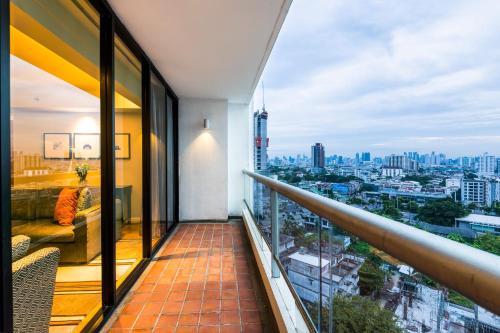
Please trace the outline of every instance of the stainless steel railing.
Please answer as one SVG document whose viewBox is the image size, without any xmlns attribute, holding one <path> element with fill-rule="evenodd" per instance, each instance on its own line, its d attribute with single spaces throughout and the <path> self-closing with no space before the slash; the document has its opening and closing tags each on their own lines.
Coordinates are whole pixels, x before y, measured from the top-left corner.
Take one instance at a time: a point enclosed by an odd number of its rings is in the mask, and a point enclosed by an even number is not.
<svg viewBox="0 0 500 333">
<path fill-rule="evenodd" d="M 371 245 L 408 264 L 441 284 L 462 294 L 493 313 L 500 314 L 500 257 L 419 229 L 342 203 L 298 188 L 244 169 L 243 173 L 325 219 L 367 242 Z"/>
</svg>

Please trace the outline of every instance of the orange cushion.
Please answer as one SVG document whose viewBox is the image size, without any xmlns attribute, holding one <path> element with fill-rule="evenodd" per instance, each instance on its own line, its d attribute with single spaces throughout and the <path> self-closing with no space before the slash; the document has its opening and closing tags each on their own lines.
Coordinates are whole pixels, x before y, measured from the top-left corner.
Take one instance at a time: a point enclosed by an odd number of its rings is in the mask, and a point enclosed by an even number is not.
<svg viewBox="0 0 500 333">
<path fill-rule="evenodd" d="M 60 225 L 72 225 L 76 212 L 79 190 L 71 188 L 64 188 L 60 193 L 55 207 L 54 218 Z"/>
</svg>

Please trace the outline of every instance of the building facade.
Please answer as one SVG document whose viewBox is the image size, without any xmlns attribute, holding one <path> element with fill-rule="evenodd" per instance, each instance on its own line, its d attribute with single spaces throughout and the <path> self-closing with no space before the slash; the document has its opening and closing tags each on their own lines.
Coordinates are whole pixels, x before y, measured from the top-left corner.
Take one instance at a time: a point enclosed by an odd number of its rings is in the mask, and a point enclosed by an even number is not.
<svg viewBox="0 0 500 333">
<path fill-rule="evenodd" d="M 478 179 L 471 180 L 463 179 L 461 182 L 461 200 L 465 205 L 469 204 L 484 205 L 486 201 L 486 190 L 487 182 L 484 180 L 476 180 Z"/>
<path fill-rule="evenodd" d="M 396 168 L 398 168 L 409 171 L 409 170 L 414 171 L 418 170 L 418 163 L 417 161 L 410 158 L 406 155 L 393 155 L 395 154 L 386 157 L 386 166 Z"/>
<path fill-rule="evenodd" d="M 263 106 L 262 110 L 258 110 L 254 113 L 253 117 L 254 125 L 254 166 L 255 170 L 267 170 L 267 160 L 268 158 L 267 151 L 269 144 L 269 139 L 267 135 L 267 127 L 268 113 Z"/>
<path fill-rule="evenodd" d="M 491 155 L 487 153 L 484 153 L 484 154 L 480 156 L 479 163 L 479 167 L 478 174 L 481 176 L 492 176 L 495 174 L 496 168 L 496 159 L 494 155 Z"/>
<path fill-rule="evenodd" d="M 311 161 L 312 165 L 311 166 L 316 169 L 321 169 L 325 167 L 325 155 L 324 146 L 320 143 L 316 143 L 315 145 L 311 146 Z"/>
</svg>

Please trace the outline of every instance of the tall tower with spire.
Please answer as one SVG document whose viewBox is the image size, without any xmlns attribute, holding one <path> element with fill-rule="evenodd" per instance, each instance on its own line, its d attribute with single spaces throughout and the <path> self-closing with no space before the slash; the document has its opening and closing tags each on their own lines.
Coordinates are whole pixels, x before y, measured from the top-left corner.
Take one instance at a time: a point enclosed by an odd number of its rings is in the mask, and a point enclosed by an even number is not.
<svg viewBox="0 0 500 333">
<path fill-rule="evenodd" d="M 266 110 L 265 105 L 264 84 L 262 81 L 262 108 L 259 110 L 258 108 L 254 113 L 254 161 L 255 165 L 254 166 L 255 170 L 266 170 L 268 158 L 267 153 L 267 149 L 269 145 L 269 139 L 267 135 L 267 125 L 268 113 Z"/>
</svg>

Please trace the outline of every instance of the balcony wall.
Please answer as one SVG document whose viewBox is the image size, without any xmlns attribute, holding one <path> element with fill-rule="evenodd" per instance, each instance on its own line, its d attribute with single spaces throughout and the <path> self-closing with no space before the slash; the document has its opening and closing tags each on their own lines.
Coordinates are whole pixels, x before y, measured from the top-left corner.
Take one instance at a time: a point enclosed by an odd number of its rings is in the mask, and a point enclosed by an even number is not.
<svg viewBox="0 0 500 333">
<path fill-rule="evenodd" d="M 230 103 L 226 100 L 185 98 L 180 98 L 179 125 L 179 187 L 180 221 L 209 220 L 226 220 L 229 215 L 241 215 L 242 201 L 244 192 L 242 169 L 248 168 L 251 154 L 249 104 L 242 104 Z M 210 120 L 210 129 L 204 129 L 202 123 L 205 118 Z"/>
<path fill-rule="evenodd" d="M 253 169 L 253 151 L 251 125 L 252 112 L 249 112 L 249 108 L 252 109 L 252 104 L 242 104 L 230 103 L 228 117 L 228 171 L 228 214 L 235 216 L 241 215 L 244 193 L 244 177 L 241 171 L 243 169 Z"/>
</svg>

